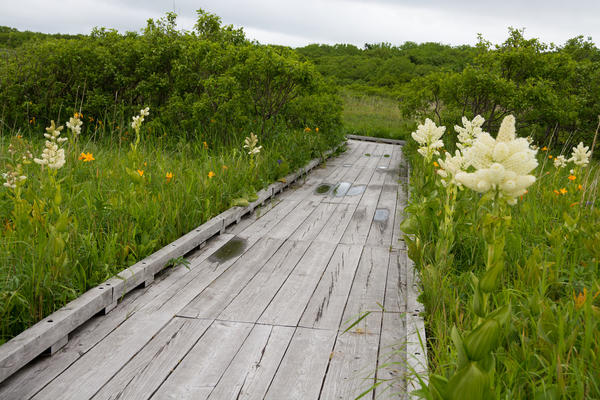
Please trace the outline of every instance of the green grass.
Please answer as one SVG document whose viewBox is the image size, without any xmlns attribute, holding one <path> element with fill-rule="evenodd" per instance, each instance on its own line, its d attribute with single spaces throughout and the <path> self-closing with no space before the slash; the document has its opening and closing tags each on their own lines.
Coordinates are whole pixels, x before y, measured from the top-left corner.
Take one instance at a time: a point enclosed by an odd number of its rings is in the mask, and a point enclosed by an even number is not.
<svg viewBox="0 0 600 400">
<path fill-rule="evenodd" d="M 381 137 L 395 139 L 405 139 L 409 137 L 415 126 L 413 121 L 404 119 L 402 116 L 398 107 L 398 101 L 388 97 L 360 94 L 347 89 L 342 92 L 342 97 L 344 104 L 344 109 L 342 115 L 342 120 L 346 133 L 367 136 Z"/>
<path fill-rule="evenodd" d="M 120 137 L 111 131 L 103 139 L 92 141 L 81 137 L 78 144 L 65 143 L 67 163 L 53 174 L 32 161 L 24 164 L 22 157 L 29 148 L 34 157 L 40 157 L 44 144 L 42 135 L 43 129 L 37 129 L 30 137 L 4 136 L 0 142 L 0 171 L 4 172 L 20 163 L 27 178 L 16 191 L 0 185 L 0 343 L 4 342 L 92 287 L 186 233 L 241 199 L 252 200 L 258 190 L 291 172 L 341 141 L 341 133 L 291 131 L 283 132 L 267 140 L 259 137 L 263 149 L 254 161 L 243 147 L 243 136 L 231 141 L 232 145 L 224 146 L 215 141 L 216 135 L 205 137 L 206 142 L 171 139 L 167 133 L 143 139 L 137 151 L 132 151 L 127 136 Z M 95 160 L 87 163 L 77 158 L 81 152 L 92 153 Z"/>
<path fill-rule="evenodd" d="M 539 152 L 540 166 L 535 170 L 538 180 L 515 206 L 509 207 L 511 218 L 509 230 L 505 237 L 505 263 L 500 285 L 491 298 L 492 309 L 511 304 L 511 318 L 502 335 L 500 345 L 495 352 L 494 399 L 600 399 L 600 286 L 600 212 L 598 200 L 600 177 L 600 165 L 594 163 L 575 174 L 575 180 L 569 180 L 569 167 L 558 170 L 548 160 L 548 153 Z M 412 200 L 408 210 L 418 240 L 409 243 L 409 252 L 420 272 L 427 334 L 430 372 L 449 378 L 456 369 L 458 356 L 451 338 L 451 329 L 455 324 L 460 332 L 468 332 L 476 320 L 472 304 L 474 290 L 470 273 L 481 277 L 485 269 L 486 246 L 482 234 L 484 217 L 489 210 L 489 203 L 482 203 L 479 194 L 466 189 L 458 192 L 452 232 L 454 238 L 448 254 L 442 254 L 442 262 L 436 262 L 436 247 L 440 241 L 445 191 L 434 172 L 434 165 L 423 167 L 422 159 L 411 140 L 408 151 L 413 167 L 411 181 Z M 438 182 L 423 185 L 422 176 L 430 176 Z"/>
</svg>

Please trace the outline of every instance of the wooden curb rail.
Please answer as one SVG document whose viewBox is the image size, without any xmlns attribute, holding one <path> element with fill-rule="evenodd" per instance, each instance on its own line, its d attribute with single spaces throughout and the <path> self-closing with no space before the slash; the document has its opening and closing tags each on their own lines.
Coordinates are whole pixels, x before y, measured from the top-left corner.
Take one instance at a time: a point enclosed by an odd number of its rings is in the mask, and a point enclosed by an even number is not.
<svg viewBox="0 0 600 400">
<path fill-rule="evenodd" d="M 285 177 L 284 182 L 275 182 L 257 193 L 258 199 L 252 202 L 246 207 L 233 207 L 216 216 L 173 242 L 119 273 L 114 277 L 91 289 L 4 344 L 0 348 L 0 383 L 42 353 L 48 350 L 52 355 L 67 343 L 69 334 L 98 313 L 108 313 L 117 306 L 119 299 L 138 286 L 150 284 L 157 273 L 164 269 L 169 260 L 183 256 L 199 246 L 215 235 L 224 232 L 228 226 L 239 221 L 244 216 L 287 187 L 321 163 L 342 146 L 345 142 L 322 154 L 323 156 L 312 160 L 304 167 Z"/>
</svg>

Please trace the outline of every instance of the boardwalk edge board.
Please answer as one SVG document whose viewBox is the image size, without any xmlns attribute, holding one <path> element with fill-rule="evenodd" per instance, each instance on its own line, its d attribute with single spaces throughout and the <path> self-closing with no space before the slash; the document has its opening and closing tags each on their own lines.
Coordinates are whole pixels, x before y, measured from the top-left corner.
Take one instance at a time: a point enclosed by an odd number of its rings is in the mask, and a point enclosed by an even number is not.
<svg viewBox="0 0 600 400">
<path fill-rule="evenodd" d="M 405 140 L 400 140 L 376 137 L 347 134 L 346 137 L 348 139 L 358 140 L 372 142 L 390 144 L 403 145 L 407 144 Z"/>
<path fill-rule="evenodd" d="M 408 257 L 408 252 L 406 252 L 407 265 L 406 276 L 407 281 L 406 302 L 406 311 L 405 315 L 406 321 L 406 363 L 409 374 L 406 387 L 408 398 L 412 400 L 420 398 L 411 394 L 413 392 L 421 388 L 420 380 L 426 383 L 428 382 L 428 371 L 427 356 L 426 335 L 425 331 L 424 320 L 420 313 L 424 311 L 424 306 L 418 301 L 419 289 L 419 280 L 415 270 L 413 261 Z M 410 183 L 411 166 L 407 159 L 406 161 L 407 167 L 407 182 Z M 410 189 L 410 185 L 407 188 L 407 205 L 410 201 L 411 196 Z"/>
<path fill-rule="evenodd" d="M 161 271 L 171 259 L 182 257 L 214 236 L 224 232 L 228 226 L 238 222 L 245 215 L 252 212 L 276 194 L 282 191 L 324 161 L 346 143 L 342 142 L 326 152 L 320 157 L 312 160 L 305 166 L 263 189 L 257 193 L 258 198 L 245 207 L 233 207 L 218 215 L 147 257 L 117 274 L 103 283 L 91 289 L 4 344 L 0 348 L 0 383 L 46 350 L 52 355 L 68 342 L 68 335 L 74 330 L 99 313 L 107 313 L 116 307 L 119 299 L 138 286 L 152 284 L 154 275 Z"/>
</svg>

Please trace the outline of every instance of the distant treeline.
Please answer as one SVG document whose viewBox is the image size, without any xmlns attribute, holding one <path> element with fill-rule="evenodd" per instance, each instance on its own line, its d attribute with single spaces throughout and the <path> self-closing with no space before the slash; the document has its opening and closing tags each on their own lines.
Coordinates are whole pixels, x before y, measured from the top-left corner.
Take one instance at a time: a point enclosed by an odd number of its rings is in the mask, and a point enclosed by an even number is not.
<svg viewBox="0 0 600 400">
<path fill-rule="evenodd" d="M 26 42 L 34 40 L 44 40 L 48 38 L 61 39 L 74 39 L 81 38 L 85 35 L 55 34 L 46 34 L 37 32 L 25 31 L 20 31 L 14 28 L 4 26 L 0 26 L 0 48 L 18 48 Z"/>
<path fill-rule="evenodd" d="M 334 77 L 338 84 L 378 92 L 385 95 L 392 94 L 404 84 L 417 77 L 421 77 L 440 70 L 458 72 L 463 70 L 473 59 L 477 52 L 476 48 L 467 45 L 455 47 L 438 43 L 428 43 L 418 44 L 414 42 L 406 42 L 399 46 L 394 46 L 389 43 L 365 44 L 362 49 L 350 44 L 323 45 L 313 44 L 295 50 L 316 65 L 318 71 L 324 75 Z"/>
<path fill-rule="evenodd" d="M 508 38 L 502 44 L 494 45 L 480 37 L 477 45 L 453 47 L 436 43 L 416 44 L 410 41 L 398 46 L 387 44 L 367 44 L 361 49 L 351 45 L 310 45 L 296 50 L 315 64 L 320 73 L 334 79 L 337 83 L 363 92 L 396 98 L 405 116 L 421 120 L 429 117 L 446 126 L 458 125 L 463 114 L 470 118 L 480 113 L 487 121 L 485 128 L 494 132 L 503 117 L 511 113 L 515 115 L 521 135 L 532 135 L 538 142 L 555 146 L 583 140 L 590 144 L 597 125 L 600 112 L 600 51 L 590 38 L 579 36 L 571 39 L 561 46 L 545 44 L 537 38 L 527 39 L 523 30 L 509 28 Z"/>
<path fill-rule="evenodd" d="M 105 132 L 127 129 L 133 115 L 138 115 L 139 109 L 149 105 L 151 112 L 149 129 L 177 136 L 199 137 L 210 130 L 212 137 L 217 131 L 225 142 L 252 131 L 267 134 L 290 128 L 319 127 L 323 130 L 335 129 L 340 125 L 341 103 L 334 86 L 322 78 L 312 63 L 305 61 L 293 50 L 280 46 L 264 46 L 247 40 L 242 30 L 222 25 L 219 16 L 198 9 L 198 19 L 193 32 L 177 30 L 176 15 L 171 13 L 158 20 L 150 19 L 142 33 L 129 32 L 121 33 L 103 28 L 94 29 L 91 34 L 74 37 L 57 37 L 53 35 L 33 34 L 5 29 L 13 42 L 0 55 L 0 133 L 31 126 L 47 126 L 50 120 L 66 121 L 75 111 L 83 114 L 88 127 Z"/>
</svg>

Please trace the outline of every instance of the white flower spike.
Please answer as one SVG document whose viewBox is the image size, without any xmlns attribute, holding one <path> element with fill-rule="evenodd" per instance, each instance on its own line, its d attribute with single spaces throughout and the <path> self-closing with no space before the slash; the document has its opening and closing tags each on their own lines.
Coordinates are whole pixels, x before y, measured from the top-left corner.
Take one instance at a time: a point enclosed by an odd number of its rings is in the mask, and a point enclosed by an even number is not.
<svg viewBox="0 0 600 400">
<path fill-rule="evenodd" d="M 512 205 L 516 204 L 517 198 L 525 193 L 527 188 L 537 180 L 530 172 L 537 167 L 536 151 L 530 148 L 529 143 L 526 138 L 516 138 L 515 118 L 511 115 L 504 118 L 498 133 L 497 139 L 493 139 L 488 133 L 482 132 L 474 141 L 472 146 L 464 152 L 465 165 L 475 167 L 474 173 L 458 172 L 455 178 L 457 182 L 475 191 L 482 193 L 492 190 L 497 191 L 499 195 Z"/>
</svg>

